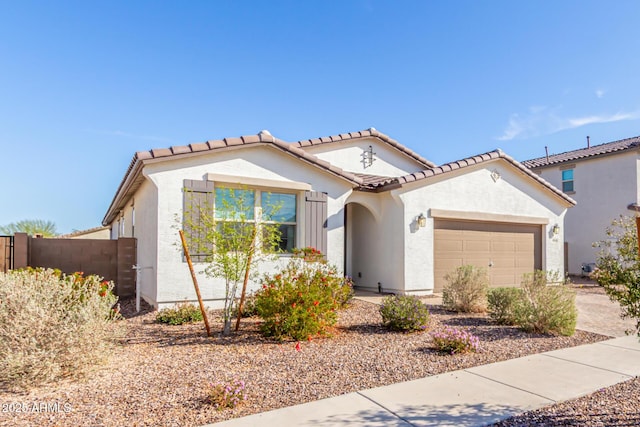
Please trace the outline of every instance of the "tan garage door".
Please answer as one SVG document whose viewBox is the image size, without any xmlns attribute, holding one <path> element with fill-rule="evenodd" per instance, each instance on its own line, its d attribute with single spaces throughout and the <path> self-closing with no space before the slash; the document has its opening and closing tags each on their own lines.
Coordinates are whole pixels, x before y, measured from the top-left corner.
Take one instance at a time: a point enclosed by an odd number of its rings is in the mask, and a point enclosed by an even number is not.
<svg viewBox="0 0 640 427">
<path fill-rule="evenodd" d="M 541 225 L 534 225 L 444 220 L 435 220 L 434 241 L 434 273 L 435 285 L 434 292 L 441 292 L 445 283 L 444 276 L 462 265 L 469 264 L 486 268 L 489 275 L 491 287 L 519 285 L 523 273 L 531 273 L 536 269 L 541 269 Z"/>
</svg>

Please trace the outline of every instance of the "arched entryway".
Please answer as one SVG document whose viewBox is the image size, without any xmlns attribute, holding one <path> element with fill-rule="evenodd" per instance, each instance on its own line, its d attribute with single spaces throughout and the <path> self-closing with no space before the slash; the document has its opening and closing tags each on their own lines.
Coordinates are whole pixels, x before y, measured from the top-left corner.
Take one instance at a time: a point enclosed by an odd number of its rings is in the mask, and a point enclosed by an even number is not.
<svg viewBox="0 0 640 427">
<path fill-rule="evenodd" d="M 345 205 L 345 275 L 352 277 L 356 287 L 374 291 L 378 291 L 378 285 L 380 274 L 380 249 L 382 242 L 382 226 L 376 214 L 365 205 L 357 202 L 350 202 Z"/>
</svg>

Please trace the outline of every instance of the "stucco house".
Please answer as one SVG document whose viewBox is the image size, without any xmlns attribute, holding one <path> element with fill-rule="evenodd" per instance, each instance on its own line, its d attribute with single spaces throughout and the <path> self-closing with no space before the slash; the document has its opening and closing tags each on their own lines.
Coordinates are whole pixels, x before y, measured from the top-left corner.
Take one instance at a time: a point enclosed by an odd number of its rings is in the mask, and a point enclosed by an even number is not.
<svg viewBox="0 0 640 427">
<path fill-rule="evenodd" d="M 523 273 L 536 269 L 563 270 L 564 216 L 574 200 L 501 151 L 497 150 L 438 166 L 373 128 L 362 131 L 289 143 L 276 138 L 265 130 L 258 134 L 139 152 L 135 154 L 103 220 L 103 225 L 111 227 L 111 238 L 136 236 L 140 295 L 154 306 L 161 307 L 185 300 L 196 300 L 188 269 L 180 251 L 175 219 L 184 216 L 185 193 L 200 194 L 204 201 L 211 204 L 229 188 L 239 188 L 250 192 L 257 213 L 266 195 L 275 195 L 284 201 L 288 214 L 282 225 L 284 249 L 311 246 L 320 249 L 339 270 L 352 277 L 357 287 L 377 291 L 423 295 L 441 291 L 445 274 L 464 263 L 487 267 L 493 286 L 517 285 Z M 224 292 L 224 282 L 199 275 L 202 296 L 210 307 L 220 307 Z M 290 254 L 284 252 L 277 260 L 261 266 L 263 272 L 285 265 Z M 196 262 L 196 268 L 202 272 L 204 265 Z"/>
<path fill-rule="evenodd" d="M 565 254 L 568 273 L 578 275 L 582 273 L 582 266 L 595 263 L 599 249 L 592 246 L 594 242 L 603 241 L 606 237 L 605 230 L 618 215 L 634 215 L 629 209 L 637 208 L 640 201 L 640 136 L 592 146 L 588 140 L 586 147 L 562 153 L 532 159 L 522 162 L 528 168 L 575 200 L 578 204 L 568 212 L 565 219 Z"/>
</svg>

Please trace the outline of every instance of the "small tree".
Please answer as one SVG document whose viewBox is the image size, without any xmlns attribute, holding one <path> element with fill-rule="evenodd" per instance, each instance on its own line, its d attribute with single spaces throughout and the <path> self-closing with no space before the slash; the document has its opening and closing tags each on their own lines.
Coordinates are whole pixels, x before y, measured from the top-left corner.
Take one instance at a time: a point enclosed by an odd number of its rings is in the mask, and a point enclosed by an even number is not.
<svg viewBox="0 0 640 427">
<path fill-rule="evenodd" d="M 54 222 L 37 219 L 31 220 L 21 220 L 4 226 L 0 226 L 0 234 L 7 235 L 13 235 L 17 232 L 23 232 L 32 236 L 36 234 L 40 234 L 44 237 L 53 237 L 57 235 L 56 226 Z"/>
<path fill-rule="evenodd" d="M 622 316 L 626 318 L 632 318 L 636 320 L 636 331 L 640 336 L 640 259 L 638 253 L 638 242 L 635 218 L 621 215 L 620 217 L 612 221 L 611 226 L 606 229 L 607 239 L 593 244 L 601 249 L 596 264 L 597 268 L 593 276 L 599 284 L 603 286 L 610 299 L 619 303 L 622 309 Z"/>
<path fill-rule="evenodd" d="M 208 277 L 225 279 L 225 303 L 223 313 L 224 324 L 223 335 L 230 335 L 233 315 L 237 310 L 237 294 L 240 283 L 244 282 L 245 288 L 247 280 L 255 276 L 257 264 L 269 258 L 276 252 L 280 239 L 279 225 L 271 220 L 278 210 L 279 206 L 270 206 L 265 213 L 254 207 L 252 190 L 225 188 L 217 188 L 215 206 L 201 203 L 188 203 L 185 207 L 184 229 L 191 246 L 199 253 L 204 255 L 206 264 L 205 273 Z"/>
</svg>

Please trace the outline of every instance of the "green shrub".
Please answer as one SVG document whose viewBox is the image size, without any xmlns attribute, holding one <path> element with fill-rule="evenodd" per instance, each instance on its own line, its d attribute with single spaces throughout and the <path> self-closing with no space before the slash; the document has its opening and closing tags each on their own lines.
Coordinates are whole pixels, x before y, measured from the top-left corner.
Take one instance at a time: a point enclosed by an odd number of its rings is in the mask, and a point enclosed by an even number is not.
<svg viewBox="0 0 640 427">
<path fill-rule="evenodd" d="M 244 381 L 237 380 L 230 382 L 225 382 L 211 383 L 207 385 L 206 390 L 209 402 L 213 405 L 216 410 L 222 410 L 228 408 L 234 408 L 244 401 L 246 398 L 246 389 Z"/>
<path fill-rule="evenodd" d="M 525 274 L 521 282 L 522 296 L 522 304 L 518 304 L 515 315 L 516 324 L 525 331 L 539 333 L 554 333 L 569 336 L 574 334 L 577 318 L 577 310 L 575 304 L 575 291 L 563 284 L 557 273 L 550 273 L 543 271 L 537 271 L 532 274 Z M 556 285 L 547 285 L 547 283 L 561 283 Z"/>
<path fill-rule="evenodd" d="M 316 335 L 323 335 L 337 322 L 337 316 L 336 311 L 347 304 L 352 294 L 351 281 L 337 274 L 336 269 L 328 264 L 319 262 L 306 262 L 298 258 L 293 258 L 287 266 L 280 272 L 274 275 L 266 275 L 261 289 L 255 295 L 255 305 L 257 313 L 263 320 L 261 327 L 262 332 L 267 336 L 271 336 L 277 339 L 291 338 L 295 340 L 308 339 Z"/>
<path fill-rule="evenodd" d="M 640 257 L 638 253 L 638 240 L 636 218 L 622 215 L 611 222 L 611 226 L 606 228 L 606 240 L 594 243 L 594 246 L 600 248 L 596 264 L 597 268 L 591 277 L 597 280 L 598 284 L 604 287 L 606 293 L 612 301 L 619 303 L 622 310 L 621 314 L 622 318 L 630 318 L 636 320 L 635 331 L 640 337 Z"/>
<path fill-rule="evenodd" d="M 381 304 L 379 310 L 384 325 L 393 330 L 404 331 L 418 331 L 427 329 L 429 321 L 429 312 L 427 306 L 416 296 L 401 295 L 401 296 L 392 295 L 385 298 Z"/>
<path fill-rule="evenodd" d="M 257 310 L 255 304 L 255 295 L 248 295 L 245 300 L 242 309 L 242 318 L 246 318 L 258 315 L 257 314 Z M 233 317 L 237 317 L 238 311 L 238 307 L 236 306 L 233 313 Z"/>
<path fill-rule="evenodd" d="M 180 325 L 193 322 L 202 321 L 203 319 L 202 313 L 199 308 L 192 304 L 186 302 L 177 304 L 175 308 L 166 308 L 159 311 L 156 316 L 156 322 L 165 323 L 173 325 Z"/>
<path fill-rule="evenodd" d="M 476 352 L 479 347 L 479 339 L 469 332 L 454 328 L 444 327 L 444 328 L 433 333 L 432 336 L 435 347 L 440 351 L 452 354 L 461 353 Z"/>
<path fill-rule="evenodd" d="M 50 269 L 27 269 L 0 274 L 0 364 L 0 383 L 17 388 L 25 388 L 42 383 L 55 381 L 60 378 L 75 378 L 80 377 L 108 358 L 122 332 L 122 324 L 117 321 L 120 317 L 113 307 L 118 298 L 112 294 L 113 283 L 104 281 L 96 276 L 84 276 L 79 272 L 72 275 L 66 275 Z"/>
<path fill-rule="evenodd" d="M 489 289 L 487 293 L 488 309 L 489 315 L 493 320 L 499 324 L 508 325 L 516 325 L 516 315 L 519 305 L 522 304 L 523 298 L 523 292 L 521 288 L 508 287 L 503 288 L 497 288 Z"/>
<path fill-rule="evenodd" d="M 471 265 L 463 265 L 445 276 L 447 283 L 443 290 L 443 306 L 448 310 L 463 312 L 482 312 L 486 311 L 486 294 L 488 287 L 488 278 L 485 270 Z"/>
</svg>

